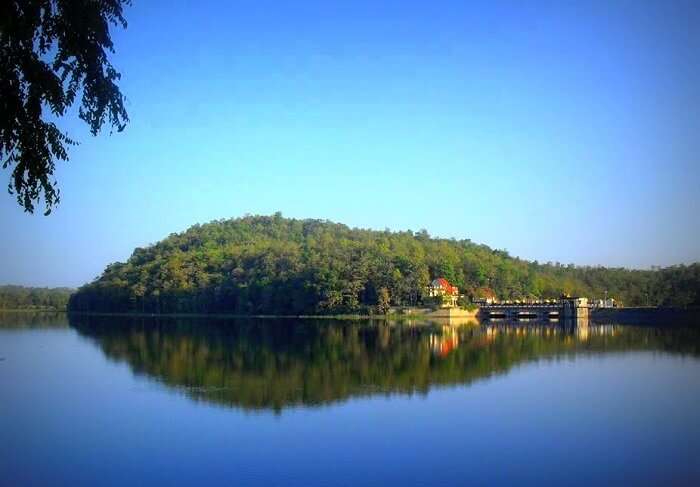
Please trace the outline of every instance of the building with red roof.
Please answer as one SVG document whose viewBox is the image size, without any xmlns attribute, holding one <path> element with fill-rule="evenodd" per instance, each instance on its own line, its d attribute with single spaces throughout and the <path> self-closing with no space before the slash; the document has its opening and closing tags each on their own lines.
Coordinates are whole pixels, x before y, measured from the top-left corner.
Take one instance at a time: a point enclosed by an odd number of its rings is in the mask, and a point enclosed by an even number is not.
<svg viewBox="0 0 700 487">
<path fill-rule="evenodd" d="M 428 295 L 431 297 L 443 297 L 443 306 L 456 306 L 459 295 L 459 291 L 457 287 L 450 284 L 448 280 L 443 277 L 440 277 L 433 280 L 428 288 Z"/>
</svg>

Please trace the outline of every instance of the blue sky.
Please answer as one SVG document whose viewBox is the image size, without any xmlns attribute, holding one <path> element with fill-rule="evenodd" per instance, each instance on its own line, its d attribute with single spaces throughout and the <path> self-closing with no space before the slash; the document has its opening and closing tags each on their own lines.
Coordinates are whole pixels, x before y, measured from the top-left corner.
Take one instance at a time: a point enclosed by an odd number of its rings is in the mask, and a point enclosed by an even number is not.
<svg viewBox="0 0 700 487">
<path fill-rule="evenodd" d="M 329 219 L 357 227 L 428 230 L 432 235 L 471 239 L 531 260 L 646 268 L 700 260 L 700 161 L 700 4 L 694 1 L 506 2 L 208 2 L 138 1 L 125 11 L 129 28 L 113 32 L 116 50 L 112 60 L 123 76 L 121 84 L 131 121 L 124 133 L 92 137 L 79 120 L 65 119 L 62 125 L 81 143 L 57 172 L 63 202 L 50 216 L 24 214 L 9 195 L 1 198 L 0 283 L 77 286 L 97 276 L 107 263 L 125 260 L 133 250 L 197 223 L 255 213 Z"/>
</svg>

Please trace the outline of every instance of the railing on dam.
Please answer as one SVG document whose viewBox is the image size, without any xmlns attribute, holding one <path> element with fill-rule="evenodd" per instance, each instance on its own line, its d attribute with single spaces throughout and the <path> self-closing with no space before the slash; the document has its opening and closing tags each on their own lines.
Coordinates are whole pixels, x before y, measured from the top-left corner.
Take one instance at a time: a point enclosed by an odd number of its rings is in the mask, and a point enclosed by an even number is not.
<svg viewBox="0 0 700 487">
<path fill-rule="evenodd" d="M 481 305 L 478 313 L 485 317 L 502 317 L 507 318 L 530 317 L 542 318 L 546 319 L 554 317 L 577 318 L 588 317 L 589 311 L 589 306 L 587 298 L 567 298 L 559 301 L 547 303 L 493 303 Z"/>
</svg>

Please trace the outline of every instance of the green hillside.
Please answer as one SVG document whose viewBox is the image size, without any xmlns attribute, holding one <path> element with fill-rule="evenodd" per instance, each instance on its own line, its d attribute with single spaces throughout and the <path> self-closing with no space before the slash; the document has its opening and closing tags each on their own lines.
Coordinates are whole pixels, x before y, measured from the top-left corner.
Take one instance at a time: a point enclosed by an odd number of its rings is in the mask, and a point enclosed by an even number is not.
<svg viewBox="0 0 700 487">
<path fill-rule="evenodd" d="M 421 303 L 425 287 L 434 277 L 445 277 L 470 299 L 495 293 L 502 300 L 530 297 L 553 298 L 565 293 L 596 298 L 607 293 L 627 305 L 653 304 L 683 306 L 700 304 L 700 264 L 672 267 L 650 271 L 530 262 L 470 241 L 431 238 L 426 232 L 396 232 L 353 229 L 341 224 L 318 220 L 284 219 L 279 213 L 272 216 L 251 216 L 196 225 L 146 248 L 137 248 L 127 262 L 110 264 L 97 280 L 80 288 L 71 298 L 70 309 L 77 311 L 183 313 L 296 314 L 364 313 L 376 311 L 378 300 L 389 298 L 391 305 L 416 305 Z"/>
</svg>

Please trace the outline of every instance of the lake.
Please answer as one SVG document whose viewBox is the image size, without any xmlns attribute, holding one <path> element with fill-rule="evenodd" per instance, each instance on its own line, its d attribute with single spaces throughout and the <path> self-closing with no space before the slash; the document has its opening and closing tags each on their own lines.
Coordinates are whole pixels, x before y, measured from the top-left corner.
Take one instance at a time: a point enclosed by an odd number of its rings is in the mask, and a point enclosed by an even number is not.
<svg viewBox="0 0 700 487">
<path fill-rule="evenodd" d="M 458 328 L 420 323 L 390 324 L 366 321 L 103 317 L 56 314 L 0 313 L 0 485 L 205 485 L 209 484 L 248 485 L 700 485 L 700 335 L 697 328 L 662 328 L 590 324 L 584 327 L 544 323 L 493 323 Z"/>
</svg>

